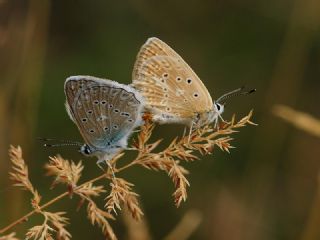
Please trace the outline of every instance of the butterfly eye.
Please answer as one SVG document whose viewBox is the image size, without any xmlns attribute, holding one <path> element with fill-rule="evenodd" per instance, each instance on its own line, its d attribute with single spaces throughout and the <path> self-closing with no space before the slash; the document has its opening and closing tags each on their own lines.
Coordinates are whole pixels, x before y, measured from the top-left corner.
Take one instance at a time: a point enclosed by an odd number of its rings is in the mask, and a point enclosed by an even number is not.
<svg viewBox="0 0 320 240">
<path fill-rule="evenodd" d="M 87 145 L 83 145 L 80 150 L 81 153 L 85 155 L 90 155 L 92 152 L 89 146 Z"/>
<path fill-rule="evenodd" d="M 91 153 L 89 148 L 85 148 L 84 153 L 88 155 Z"/>
<path fill-rule="evenodd" d="M 220 104 L 216 104 L 217 109 L 219 112 L 221 108 Z"/>
</svg>

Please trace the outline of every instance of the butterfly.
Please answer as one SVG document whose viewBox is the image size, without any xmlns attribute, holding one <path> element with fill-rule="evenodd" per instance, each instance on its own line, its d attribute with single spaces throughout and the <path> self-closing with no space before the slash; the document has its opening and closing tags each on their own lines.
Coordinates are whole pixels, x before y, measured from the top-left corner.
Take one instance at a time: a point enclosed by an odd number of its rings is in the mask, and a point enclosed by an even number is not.
<svg viewBox="0 0 320 240">
<path fill-rule="evenodd" d="M 112 157 L 122 149 L 126 149 L 128 139 L 134 128 L 142 124 L 142 118 L 143 98 L 136 90 L 129 86 L 105 79 L 89 76 L 72 76 L 66 79 L 64 87 L 66 98 L 66 109 L 70 118 L 77 126 L 85 142 L 80 148 L 80 152 L 87 156 L 96 156 L 98 159 L 98 164 L 105 161 L 109 166 L 108 162 Z"/>
<path fill-rule="evenodd" d="M 219 117 L 223 120 L 221 116 L 224 110 L 225 100 L 231 96 L 248 94 L 256 90 L 247 91 L 243 91 L 244 88 L 239 88 L 223 95 L 215 101 L 213 101 L 207 89 L 201 80 L 186 62 L 169 46 L 158 38 L 152 37 L 147 40 L 138 53 L 134 66 L 132 76 L 133 81 L 132 86 L 138 90 L 143 96 L 145 100 L 145 108 L 153 114 L 153 121 L 161 123 L 180 123 L 185 124 L 191 127 L 194 126 L 198 127 L 215 122 L 216 126 Z"/>
</svg>

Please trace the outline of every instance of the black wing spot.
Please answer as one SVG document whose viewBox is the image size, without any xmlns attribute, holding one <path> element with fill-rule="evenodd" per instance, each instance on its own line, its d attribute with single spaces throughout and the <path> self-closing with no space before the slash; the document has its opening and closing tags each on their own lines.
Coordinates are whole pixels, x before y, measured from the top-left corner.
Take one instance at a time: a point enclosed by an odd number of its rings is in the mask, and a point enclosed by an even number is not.
<svg viewBox="0 0 320 240">
<path fill-rule="evenodd" d="M 119 113 L 119 109 L 114 109 L 114 111 L 115 113 Z"/>
<path fill-rule="evenodd" d="M 167 78 L 169 76 L 168 73 L 164 73 L 163 76 L 165 78 Z"/>
<path fill-rule="evenodd" d="M 128 122 L 132 123 L 133 121 L 133 119 L 128 119 Z"/>
<path fill-rule="evenodd" d="M 82 118 L 82 122 L 87 122 L 87 118 Z"/>
<path fill-rule="evenodd" d="M 113 125 L 114 130 L 115 129 L 118 129 L 119 128 L 118 125 Z"/>
<path fill-rule="evenodd" d="M 90 133 L 94 133 L 95 131 L 96 130 L 93 129 L 89 130 Z"/>
<path fill-rule="evenodd" d="M 131 115 L 129 113 L 125 112 L 121 112 L 121 114 L 119 115 L 129 117 Z"/>
<path fill-rule="evenodd" d="M 108 127 L 104 127 L 104 131 L 108 131 L 110 129 Z"/>
<path fill-rule="evenodd" d="M 99 101 L 97 100 L 95 100 L 94 103 L 94 104 L 98 105 L 96 104 L 99 104 Z"/>
<path fill-rule="evenodd" d="M 198 93 L 194 93 L 194 95 L 193 95 L 196 99 L 197 97 L 198 99 L 199 95 Z"/>
<path fill-rule="evenodd" d="M 189 84 L 191 84 L 192 83 L 192 79 L 188 79 L 185 81 Z"/>
<path fill-rule="evenodd" d="M 104 100 L 100 102 L 102 103 L 100 104 L 105 105 L 106 103 L 106 101 Z"/>
<path fill-rule="evenodd" d="M 88 110 L 87 112 L 88 114 L 92 114 L 94 112 L 92 110 Z"/>
<path fill-rule="evenodd" d="M 181 81 L 181 77 L 177 77 L 176 80 L 176 81 L 180 82 Z"/>
<path fill-rule="evenodd" d="M 109 104 L 108 108 L 109 106 L 109 108 L 113 108 L 113 104 Z"/>
</svg>

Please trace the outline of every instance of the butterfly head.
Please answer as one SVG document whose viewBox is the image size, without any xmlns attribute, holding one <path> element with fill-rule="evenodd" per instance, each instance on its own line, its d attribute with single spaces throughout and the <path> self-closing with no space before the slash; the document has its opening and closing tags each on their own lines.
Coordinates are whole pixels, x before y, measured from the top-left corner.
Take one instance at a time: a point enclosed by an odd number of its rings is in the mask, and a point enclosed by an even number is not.
<svg viewBox="0 0 320 240">
<path fill-rule="evenodd" d="M 224 109 L 224 103 L 214 102 L 213 107 L 213 112 L 217 114 L 217 115 L 221 115 L 223 113 Z"/>
<path fill-rule="evenodd" d="M 224 104 L 216 102 L 215 101 L 211 110 L 206 112 L 200 113 L 197 114 L 196 120 L 194 120 L 194 123 L 199 126 L 201 126 L 213 123 L 214 121 L 216 125 L 216 123 L 219 117 L 220 115 L 220 118 L 224 110 Z"/>
<path fill-rule="evenodd" d="M 81 146 L 79 150 L 79 152 L 83 154 L 85 156 L 92 156 L 94 153 L 95 152 L 89 145 L 85 144 Z"/>
<path fill-rule="evenodd" d="M 231 97 L 242 95 L 247 95 L 252 93 L 256 91 L 256 89 L 253 89 L 248 91 L 244 91 L 244 87 L 243 87 L 236 89 L 223 95 L 215 101 L 214 101 L 212 109 L 208 114 L 207 112 L 207 118 L 209 123 L 215 122 L 215 125 L 217 125 L 218 121 L 219 118 L 223 120 L 221 116 L 224 111 L 224 109 L 226 104 L 226 100 L 230 98 Z"/>
</svg>

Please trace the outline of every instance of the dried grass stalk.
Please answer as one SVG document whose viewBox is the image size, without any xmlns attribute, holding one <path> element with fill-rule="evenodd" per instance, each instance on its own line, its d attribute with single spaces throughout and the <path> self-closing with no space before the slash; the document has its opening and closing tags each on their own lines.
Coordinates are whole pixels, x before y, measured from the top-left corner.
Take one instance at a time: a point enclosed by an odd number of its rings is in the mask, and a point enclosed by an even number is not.
<svg viewBox="0 0 320 240">
<path fill-rule="evenodd" d="M 9 152 L 13 167 L 10 175 L 15 185 L 29 191 L 33 194 L 32 205 L 35 209 L 3 229 L 0 229 L 0 235 L 25 220 L 33 214 L 38 213 L 42 215 L 45 219 L 42 225 L 32 227 L 26 234 L 26 239 L 53 239 L 54 233 L 57 239 L 68 240 L 72 237 L 65 227 L 69 223 L 64 212 L 51 213 L 43 210 L 45 208 L 61 199 L 71 193 L 80 197 L 79 207 L 87 202 L 87 212 L 89 220 L 93 225 L 97 224 L 101 228 L 103 233 L 107 239 L 117 239 L 115 234 L 108 221 L 114 219 L 112 213 L 116 214 L 120 210 L 125 206 L 128 211 L 134 219 L 139 220 L 142 218 L 143 214 L 138 201 L 138 194 L 134 192 L 132 188 L 135 185 L 122 178 L 114 178 L 108 172 L 77 186 L 83 170 L 83 166 L 80 161 L 77 165 L 72 161 L 65 160 L 61 156 L 51 157 L 49 163 L 45 166 L 47 174 L 55 177 L 52 186 L 59 183 L 68 185 L 68 191 L 62 194 L 42 205 L 40 205 L 41 196 L 35 189 L 29 179 L 28 173 L 28 169 L 22 157 L 22 152 L 20 147 L 15 148 L 11 146 Z M 173 194 L 175 204 L 178 208 L 181 203 L 187 199 L 187 189 L 190 185 L 186 177 L 188 171 L 180 164 L 183 163 L 198 160 L 197 152 L 203 155 L 212 153 L 215 145 L 223 151 L 229 151 L 232 147 L 230 143 L 232 139 L 230 135 L 236 132 L 238 128 L 251 124 L 252 110 L 247 116 L 236 122 L 234 116 L 230 122 L 224 123 L 218 130 L 214 129 L 210 126 L 205 126 L 192 132 L 190 136 L 184 136 L 181 138 L 176 138 L 163 150 L 157 153 L 156 149 L 159 145 L 162 139 L 149 143 L 150 138 L 155 125 L 150 122 L 149 118 L 145 118 L 146 124 L 142 127 L 137 139 L 133 145 L 138 154 L 136 158 L 128 164 L 118 168 L 116 166 L 117 162 L 124 154 L 120 153 L 112 159 L 110 163 L 114 166 L 115 173 L 120 172 L 134 165 L 139 165 L 150 170 L 165 171 L 174 183 L 175 190 Z M 106 178 L 110 179 L 111 190 L 106 199 L 105 207 L 106 211 L 99 208 L 93 199 L 106 192 L 105 188 L 102 185 L 96 186 L 92 183 Z M 6 236 L 14 237 L 14 233 Z"/>
<path fill-rule="evenodd" d="M 43 215 L 45 219 L 43 223 L 43 224 L 35 226 L 29 229 L 27 233 L 26 234 L 26 239 L 45 240 L 49 240 L 54 239 L 52 235 L 55 233 L 56 237 L 55 239 L 65 240 L 69 240 L 71 239 L 71 235 L 65 228 L 66 224 L 68 224 L 68 219 L 62 215 L 66 213 L 64 212 L 58 212 L 54 213 L 48 212 L 42 212 L 42 216 Z"/>
<path fill-rule="evenodd" d="M 192 210 L 188 210 L 178 224 L 164 239 L 165 240 L 177 240 L 175 239 L 184 240 L 189 239 L 192 234 L 198 228 L 202 221 L 203 217 L 200 211 L 193 209 Z"/>
<path fill-rule="evenodd" d="M 125 204 L 130 212 L 133 218 L 134 218 L 139 221 L 143 214 L 143 213 L 139 205 L 137 197 L 139 195 L 132 191 L 132 188 L 134 185 L 121 178 L 114 178 L 113 177 L 111 185 L 110 183 L 111 189 L 111 190 L 110 194 L 106 197 L 107 203 L 106 201 L 105 207 L 109 213 L 114 212 L 116 215 L 117 213 L 116 209 L 121 210 L 121 205 Z"/>
<path fill-rule="evenodd" d="M 95 186 L 91 183 L 88 183 L 76 189 L 76 194 L 83 195 L 89 198 L 93 197 L 97 197 L 101 195 L 101 194 L 106 192 L 106 191 L 103 186 Z"/>
<path fill-rule="evenodd" d="M 0 240 L 20 240 L 14 236 L 17 234 L 14 232 L 12 233 L 11 233 L 8 235 L 7 235 L 0 237 Z"/>
<path fill-rule="evenodd" d="M 11 181 L 12 179 L 14 183 L 13 185 L 21 188 L 30 192 L 35 196 L 36 195 L 40 196 L 39 195 L 33 186 L 29 179 L 29 177 L 28 168 L 22 156 L 22 150 L 20 146 L 19 146 L 15 148 L 14 146 L 10 146 L 9 152 L 9 156 L 12 163 L 12 171 L 8 174 L 10 174 Z"/>
<path fill-rule="evenodd" d="M 106 239 L 114 240 L 118 239 L 117 238 L 114 232 L 107 219 L 114 219 L 112 215 L 109 213 L 98 208 L 96 204 L 92 201 L 89 201 L 87 209 L 88 215 L 89 220 L 90 220 L 92 225 L 94 225 L 96 223 L 102 229 L 104 236 L 105 234 Z"/>
<path fill-rule="evenodd" d="M 183 167 L 176 164 L 175 163 L 171 169 L 170 168 L 169 174 L 174 184 L 176 189 L 174 193 L 173 192 L 174 201 L 176 206 L 179 207 L 182 201 L 186 201 L 187 197 L 187 189 L 186 191 L 187 186 L 191 186 L 190 185 L 188 181 L 184 175 L 188 173 L 188 171 L 183 168 Z"/>
<path fill-rule="evenodd" d="M 49 163 L 45 165 L 45 167 L 47 171 L 47 175 L 50 176 L 54 176 L 56 177 L 54 183 L 53 181 L 52 187 L 53 187 L 58 183 L 63 183 L 68 185 L 69 186 L 75 187 L 81 176 L 81 171 L 82 173 L 83 167 L 82 163 L 80 160 L 76 165 L 73 161 L 69 161 L 64 159 L 60 156 L 55 156 L 57 157 L 50 157 Z"/>
<path fill-rule="evenodd" d="M 173 194 L 176 206 L 179 207 L 182 201 L 185 201 L 187 197 L 186 187 L 190 185 L 185 176 L 189 172 L 180 165 L 180 161 L 184 161 L 188 162 L 200 159 L 194 154 L 197 152 L 203 154 L 211 154 L 215 145 L 219 147 L 221 150 L 229 152 L 232 147 L 229 141 L 234 140 L 229 135 L 237 132 L 237 128 L 243 127 L 247 125 L 255 125 L 251 120 L 252 114 L 251 110 L 248 115 L 237 122 L 235 120 L 235 115 L 230 122 L 225 122 L 224 125 L 217 130 L 209 126 L 205 126 L 196 130 L 191 133 L 191 136 L 185 136 L 181 138 L 175 138 L 165 150 L 155 153 L 154 151 L 161 141 L 161 139 L 153 143 L 147 143 L 155 126 L 151 122 L 147 120 L 145 125 L 142 128 L 134 147 L 138 149 L 138 157 L 130 164 L 132 165 L 137 164 L 152 170 L 161 170 L 166 171 L 171 178 L 176 188 L 175 192 Z M 117 207 L 117 204 L 113 205 Z"/>
<path fill-rule="evenodd" d="M 320 137 L 320 120 L 315 118 L 312 116 L 308 114 L 303 112 L 297 111 L 287 106 L 281 105 L 275 105 L 273 108 L 273 113 L 287 122 L 292 124 L 293 125 L 297 128 L 307 132 L 312 135 L 319 137 Z"/>
<path fill-rule="evenodd" d="M 28 168 L 22 156 L 22 150 L 20 146 L 16 147 L 12 146 L 10 146 L 9 151 L 9 156 L 12 163 L 12 170 L 9 174 L 11 179 L 14 183 L 13 185 L 19 187 L 32 193 L 33 197 L 31 201 L 32 206 L 34 209 L 38 209 L 40 203 L 41 197 L 37 190 L 34 188 L 30 180 L 29 179 L 29 175 Z"/>
</svg>

